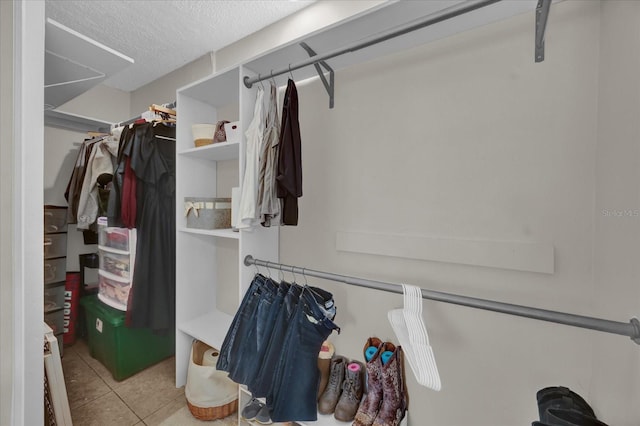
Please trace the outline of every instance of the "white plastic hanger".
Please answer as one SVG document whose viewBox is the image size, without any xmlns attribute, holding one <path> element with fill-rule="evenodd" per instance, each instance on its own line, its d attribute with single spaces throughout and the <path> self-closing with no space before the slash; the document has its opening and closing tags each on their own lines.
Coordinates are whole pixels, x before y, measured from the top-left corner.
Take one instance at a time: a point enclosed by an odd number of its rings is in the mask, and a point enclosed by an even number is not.
<svg viewBox="0 0 640 426">
<path fill-rule="evenodd" d="M 437 391 L 441 391 L 441 382 L 432 348 L 429 344 L 428 334 L 422 316 L 422 293 L 419 287 L 403 284 L 404 304 L 403 309 L 395 309 L 388 312 L 388 319 L 403 349 L 410 366 L 419 384 Z"/>
</svg>

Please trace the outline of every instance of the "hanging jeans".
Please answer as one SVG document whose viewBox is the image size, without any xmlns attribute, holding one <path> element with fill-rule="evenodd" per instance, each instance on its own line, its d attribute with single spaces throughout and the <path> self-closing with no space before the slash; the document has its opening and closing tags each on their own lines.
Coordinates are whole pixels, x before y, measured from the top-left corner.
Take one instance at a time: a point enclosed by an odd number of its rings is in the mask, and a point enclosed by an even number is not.
<svg viewBox="0 0 640 426">
<path fill-rule="evenodd" d="M 262 351 L 263 355 L 252 380 L 249 381 L 248 388 L 254 397 L 266 397 L 271 389 L 274 378 L 275 369 L 283 355 L 283 343 L 287 328 L 298 303 L 299 297 L 302 291 L 303 287 L 296 284 L 292 284 L 285 295 L 279 309 L 275 313 L 275 317 L 270 335 L 269 340 L 265 341 L 265 346 Z"/>
<path fill-rule="evenodd" d="M 257 274 L 248 288 L 229 328 L 219 352 L 219 357 L 216 366 L 217 370 L 228 371 L 240 352 L 239 350 L 244 337 L 250 333 L 250 328 L 255 322 L 255 313 L 259 298 L 263 291 L 264 284 L 269 279 L 260 274 Z"/>
<path fill-rule="evenodd" d="M 332 294 L 323 290 L 307 286 L 303 288 L 287 329 L 281 349 L 281 355 L 274 377 L 271 390 L 267 398 L 267 404 L 271 410 L 271 418 L 274 422 L 293 421 L 317 421 L 317 393 L 319 381 L 319 371 L 317 367 L 317 359 L 322 344 L 334 329 L 339 331 L 339 327 L 331 320 L 335 317 L 335 308 Z"/>
<path fill-rule="evenodd" d="M 244 370 L 243 382 L 247 385 L 249 390 L 255 398 L 258 394 L 254 390 L 254 383 L 257 383 L 257 378 L 262 366 L 267 364 L 267 354 L 271 347 L 270 343 L 273 336 L 276 322 L 281 311 L 286 297 L 292 287 L 297 287 L 301 289 L 299 286 L 290 284 L 283 281 L 278 284 L 278 289 L 272 302 L 269 306 L 268 311 L 263 315 L 259 315 L 260 318 L 256 325 L 256 347 L 255 356 L 251 362 L 246 362 L 243 366 Z M 279 359 L 279 348 L 277 348 L 278 354 L 276 355 Z M 260 396 L 266 396 L 266 391 L 265 393 Z M 278 339 L 274 337 L 274 342 Z M 272 350 L 276 351 L 275 346 Z"/>
<path fill-rule="evenodd" d="M 259 296 L 257 296 L 257 303 L 248 316 L 243 315 L 245 324 L 243 324 L 241 330 L 246 330 L 235 337 L 239 344 L 234 346 L 236 349 L 232 352 L 233 362 L 228 370 L 230 378 L 237 383 L 246 384 L 254 374 L 255 366 L 261 362 L 259 355 L 261 347 L 265 346 L 263 341 L 265 332 L 264 327 L 273 321 L 272 307 L 279 291 L 280 285 L 285 286 L 287 284 L 277 284 L 270 278 L 264 278 L 262 283 Z"/>
</svg>

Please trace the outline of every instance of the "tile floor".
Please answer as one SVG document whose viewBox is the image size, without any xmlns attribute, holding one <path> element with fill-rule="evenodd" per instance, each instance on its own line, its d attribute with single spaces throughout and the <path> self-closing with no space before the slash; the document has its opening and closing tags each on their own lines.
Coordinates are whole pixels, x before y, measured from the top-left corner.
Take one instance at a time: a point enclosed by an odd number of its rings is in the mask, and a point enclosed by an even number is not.
<svg viewBox="0 0 640 426">
<path fill-rule="evenodd" d="M 237 425 L 237 418 L 235 414 L 224 419 L 213 422 L 203 422 L 193 418 L 187 408 L 183 388 L 175 388 L 175 358 L 171 357 L 120 382 L 116 381 L 108 370 L 98 361 L 90 356 L 88 345 L 80 338 L 74 345 L 65 347 L 62 362 L 68 398 L 74 426 L 176 426 L 199 425 L 224 426 Z"/>
</svg>

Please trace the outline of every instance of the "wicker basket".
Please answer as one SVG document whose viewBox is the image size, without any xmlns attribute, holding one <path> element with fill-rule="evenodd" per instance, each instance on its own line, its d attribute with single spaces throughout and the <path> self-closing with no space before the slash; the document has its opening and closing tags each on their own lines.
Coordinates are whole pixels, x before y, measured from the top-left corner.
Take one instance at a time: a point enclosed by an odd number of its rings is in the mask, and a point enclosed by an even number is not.
<svg viewBox="0 0 640 426">
<path fill-rule="evenodd" d="M 217 371 L 215 366 L 219 355 L 219 351 L 198 340 L 193 341 L 187 375 L 187 382 L 185 388 L 185 395 L 188 407 L 192 415 L 199 420 L 214 420 L 224 418 L 238 411 L 238 385 L 228 378 L 228 373 L 221 371 Z"/>
<path fill-rule="evenodd" d="M 229 403 L 221 406 L 204 408 L 195 406 L 187 401 L 188 407 L 192 415 L 196 418 L 200 420 L 209 421 L 224 418 L 236 412 L 238 408 L 238 401 L 237 399 Z"/>
<path fill-rule="evenodd" d="M 195 147 L 199 147 L 209 145 L 213 143 L 213 139 L 199 138 L 201 139 L 195 139 L 194 141 Z"/>
<path fill-rule="evenodd" d="M 214 124 L 201 123 L 203 124 L 192 124 L 192 132 L 195 146 L 199 147 L 212 144 L 214 141 L 216 125 Z"/>
</svg>

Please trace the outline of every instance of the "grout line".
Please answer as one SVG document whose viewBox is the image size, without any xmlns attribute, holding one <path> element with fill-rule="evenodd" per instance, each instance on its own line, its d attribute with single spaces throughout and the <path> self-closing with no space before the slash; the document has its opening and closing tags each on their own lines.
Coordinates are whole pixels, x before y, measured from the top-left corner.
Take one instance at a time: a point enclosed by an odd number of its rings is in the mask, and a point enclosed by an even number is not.
<svg viewBox="0 0 640 426">
<path fill-rule="evenodd" d="M 138 418 L 138 422 L 143 420 L 127 403 L 114 389 L 112 392 L 116 395 L 131 412 Z"/>
</svg>

